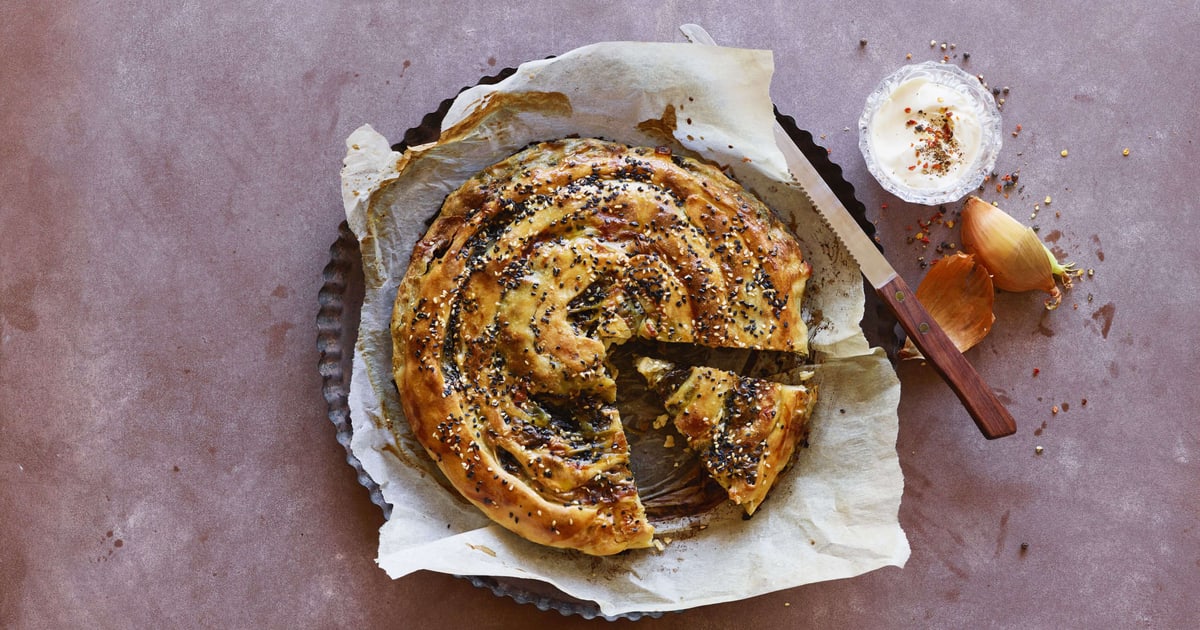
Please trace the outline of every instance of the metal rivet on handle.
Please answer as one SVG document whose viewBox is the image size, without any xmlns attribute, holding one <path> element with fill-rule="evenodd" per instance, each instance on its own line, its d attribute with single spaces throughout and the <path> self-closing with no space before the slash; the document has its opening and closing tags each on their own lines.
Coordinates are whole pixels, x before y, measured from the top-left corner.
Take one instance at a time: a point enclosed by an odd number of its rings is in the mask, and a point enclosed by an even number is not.
<svg viewBox="0 0 1200 630">
<path fill-rule="evenodd" d="M 925 322 L 921 322 L 918 327 L 919 332 L 923 334 L 928 333 L 930 329 L 930 325 Z"/>
<path fill-rule="evenodd" d="M 905 296 L 903 292 L 901 291 L 897 291 L 895 295 L 897 301 L 902 302 L 905 300 Z"/>
</svg>

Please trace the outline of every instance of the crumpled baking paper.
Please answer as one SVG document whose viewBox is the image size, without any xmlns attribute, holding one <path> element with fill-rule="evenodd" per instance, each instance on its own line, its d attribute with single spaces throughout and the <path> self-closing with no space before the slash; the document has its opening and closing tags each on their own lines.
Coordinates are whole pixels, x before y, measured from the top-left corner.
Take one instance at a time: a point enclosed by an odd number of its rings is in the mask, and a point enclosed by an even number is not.
<svg viewBox="0 0 1200 630">
<path fill-rule="evenodd" d="M 366 287 L 351 382 L 352 449 L 394 509 L 380 532 L 378 563 L 394 579 L 421 569 L 461 575 L 499 576 L 544 581 L 572 597 L 597 603 L 602 615 L 673 610 L 735 600 L 813 582 L 850 577 L 888 565 L 903 566 L 910 552 L 897 518 L 903 482 L 895 448 L 899 383 L 882 350 L 869 348 L 860 328 L 864 302 L 862 283 L 855 263 L 793 184 L 773 138 L 773 107 L 768 93 L 773 66 L 771 52 L 681 44 L 620 42 L 590 45 L 552 59 L 524 63 L 513 76 L 495 86 L 478 86 L 461 93 L 444 119 L 440 141 L 396 154 L 382 135 L 365 125 L 349 136 L 341 183 L 348 221 L 361 243 Z M 406 270 L 412 248 L 447 195 L 473 174 L 534 142 L 569 136 L 599 137 L 635 145 L 666 146 L 716 162 L 779 213 L 794 230 L 814 271 L 804 305 L 820 394 L 808 443 L 752 520 L 742 520 L 741 509 L 728 503 L 707 516 L 706 529 L 668 541 L 659 530 L 663 546 L 602 558 L 531 544 L 492 522 L 454 493 L 408 430 L 392 380 L 389 324 L 397 287 Z"/>
</svg>

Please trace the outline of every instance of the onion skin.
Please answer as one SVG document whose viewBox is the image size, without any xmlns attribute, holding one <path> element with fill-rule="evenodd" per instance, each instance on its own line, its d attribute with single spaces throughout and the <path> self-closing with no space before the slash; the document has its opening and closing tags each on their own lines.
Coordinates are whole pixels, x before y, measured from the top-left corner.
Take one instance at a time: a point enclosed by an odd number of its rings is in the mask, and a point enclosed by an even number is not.
<svg viewBox="0 0 1200 630">
<path fill-rule="evenodd" d="M 916 291 L 917 298 L 947 335 L 961 353 L 979 343 L 990 331 L 995 320 L 993 311 L 994 293 L 992 278 L 986 268 L 972 255 L 959 252 L 943 258 L 934 263 Z M 922 357 L 908 339 L 898 355 L 905 359 Z"/>
<path fill-rule="evenodd" d="M 1056 281 L 1056 276 L 1063 276 L 1065 287 L 1070 288 L 1071 274 L 1076 273 L 1071 264 L 1061 265 L 1033 231 L 997 207 L 973 196 L 965 202 L 962 214 L 962 242 L 965 249 L 975 255 L 991 274 L 995 288 L 1012 292 L 1039 290 L 1051 294 L 1045 303 L 1048 309 L 1056 308 L 1061 300 L 1061 291 Z"/>
</svg>

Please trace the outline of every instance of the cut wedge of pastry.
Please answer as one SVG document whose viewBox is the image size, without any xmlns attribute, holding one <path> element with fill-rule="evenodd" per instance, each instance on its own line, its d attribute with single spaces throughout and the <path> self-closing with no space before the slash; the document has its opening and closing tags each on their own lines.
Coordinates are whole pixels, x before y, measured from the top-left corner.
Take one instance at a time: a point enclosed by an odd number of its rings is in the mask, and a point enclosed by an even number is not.
<svg viewBox="0 0 1200 630">
<path fill-rule="evenodd" d="M 666 361 L 644 357 L 637 361 L 637 368 L 649 385 L 662 397 L 670 419 L 676 428 L 687 440 L 687 446 L 696 452 L 709 475 L 726 490 L 730 499 L 751 515 L 761 505 L 778 476 L 789 464 L 796 446 L 807 436 L 809 418 L 816 399 L 815 388 L 777 383 L 707 367 L 680 367 Z"/>
</svg>

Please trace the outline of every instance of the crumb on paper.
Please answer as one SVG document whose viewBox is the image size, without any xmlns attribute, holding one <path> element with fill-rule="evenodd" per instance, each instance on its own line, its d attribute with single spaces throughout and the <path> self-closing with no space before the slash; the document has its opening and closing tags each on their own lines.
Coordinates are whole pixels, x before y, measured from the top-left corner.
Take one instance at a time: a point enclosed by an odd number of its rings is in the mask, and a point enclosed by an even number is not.
<svg viewBox="0 0 1200 630">
<path fill-rule="evenodd" d="M 492 557 L 497 557 L 496 552 L 490 548 L 484 545 L 480 545 L 469 543 L 467 543 L 467 546 L 474 550 L 480 551 Z"/>
</svg>

